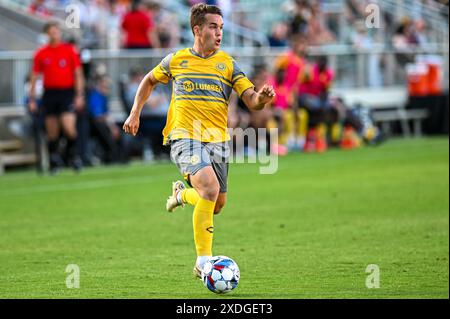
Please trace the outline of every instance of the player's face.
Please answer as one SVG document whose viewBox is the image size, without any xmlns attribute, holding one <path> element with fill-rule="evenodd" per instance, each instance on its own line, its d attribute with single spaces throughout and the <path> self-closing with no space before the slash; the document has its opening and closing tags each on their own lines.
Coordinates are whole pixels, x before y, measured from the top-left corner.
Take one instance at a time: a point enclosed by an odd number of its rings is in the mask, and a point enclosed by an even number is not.
<svg viewBox="0 0 450 319">
<path fill-rule="evenodd" d="M 199 35 L 201 39 L 201 41 L 205 48 L 209 51 L 214 51 L 219 49 L 222 40 L 223 30 L 223 20 L 221 16 L 216 14 L 206 14 L 205 18 L 206 22 L 202 26 L 199 31 Z"/>
</svg>

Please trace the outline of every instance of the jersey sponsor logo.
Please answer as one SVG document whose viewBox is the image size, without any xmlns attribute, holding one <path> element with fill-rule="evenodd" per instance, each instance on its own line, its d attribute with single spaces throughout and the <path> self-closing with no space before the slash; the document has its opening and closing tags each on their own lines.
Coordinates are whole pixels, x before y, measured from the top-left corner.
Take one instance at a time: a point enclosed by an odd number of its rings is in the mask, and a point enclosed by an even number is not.
<svg viewBox="0 0 450 319">
<path fill-rule="evenodd" d="M 185 81 L 184 83 L 183 81 L 183 87 L 184 91 L 188 92 L 192 92 L 195 88 L 195 86 L 193 82 L 189 81 Z"/>
<path fill-rule="evenodd" d="M 199 83 L 195 82 L 195 83 L 189 80 L 183 82 L 183 89 L 184 91 L 189 93 L 195 90 L 208 91 L 212 91 L 221 93 L 222 89 L 219 85 L 206 83 Z"/>
</svg>

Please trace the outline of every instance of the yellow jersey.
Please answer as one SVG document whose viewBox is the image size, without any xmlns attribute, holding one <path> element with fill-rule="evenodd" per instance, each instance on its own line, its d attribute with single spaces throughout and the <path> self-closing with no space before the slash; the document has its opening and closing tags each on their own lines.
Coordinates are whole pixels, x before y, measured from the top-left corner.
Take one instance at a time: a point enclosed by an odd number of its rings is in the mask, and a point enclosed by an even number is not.
<svg viewBox="0 0 450 319">
<path fill-rule="evenodd" d="M 172 96 L 167 116 L 166 125 L 163 131 L 164 144 L 171 140 L 183 138 L 188 138 L 206 142 L 222 142 L 230 139 L 227 128 L 228 104 L 233 88 L 240 98 L 244 91 L 254 86 L 237 65 L 233 58 L 221 50 L 216 51 L 207 57 L 201 57 L 189 47 L 166 56 L 152 71 L 156 81 L 166 84 L 172 79 L 173 85 Z"/>
</svg>

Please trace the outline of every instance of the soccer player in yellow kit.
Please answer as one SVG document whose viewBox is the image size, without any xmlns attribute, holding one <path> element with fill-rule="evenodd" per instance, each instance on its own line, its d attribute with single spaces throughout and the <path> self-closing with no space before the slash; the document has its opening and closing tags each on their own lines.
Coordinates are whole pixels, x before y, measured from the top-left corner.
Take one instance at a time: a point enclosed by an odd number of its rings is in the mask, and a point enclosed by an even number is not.
<svg viewBox="0 0 450 319">
<path fill-rule="evenodd" d="M 226 201 L 229 150 L 228 141 L 230 139 L 227 128 L 227 113 L 229 99 L 233 88 L 250 110 L 260 110 L 275 97 L 275 92 L 272 86 L 264 85 L 258 92 L 254 90 L 254 86 L 239 68 L 231 56 L 220 50 L 223 31 L 223 22 L 221 10 L 217 6 L 198 4 L 191 8 L 191 26 L 194 37 L 194 44 L 192 48 L 187 48 L 168 55 L 150 72 L 146 75 L 140 84 L 129 116 L 123 126 L 124 131 L 135 136 L 139 127 L 139 117 L 144 104 L 147 100 L 156 84 L 160 82 L 166 84 L 171 80 L 173 81 L 173 91 L 166 124 L 163 133 L 165 145 L 170 145 L 171 160 L 175 163 L 186 180 L 193 188 L 186 188 L 182 181 L 177 181 L 172 184 L 172 195 L 167 199 L 166 208 L 171 213 L 175 208 L 189 204 L 194 206 L 193 219 L 194 236 L 197 258 L 194 268 L 194 274 L 200 278 L 203 265 L 212 255 L 213 227 L 213 215 L 219 213 Z"/>
</svg>

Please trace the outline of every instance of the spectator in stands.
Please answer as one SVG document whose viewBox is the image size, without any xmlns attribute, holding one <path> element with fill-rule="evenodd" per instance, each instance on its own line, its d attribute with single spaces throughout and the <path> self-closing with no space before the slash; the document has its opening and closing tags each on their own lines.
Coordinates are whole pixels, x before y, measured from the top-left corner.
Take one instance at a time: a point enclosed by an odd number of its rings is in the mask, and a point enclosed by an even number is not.
<svg viewBox="0 0 450 319">
<path fill-rule="evenodd" d="M 90 32 L 92 32 L 93 39 L 95 42 L 93 47 L 98 48 L 107 48 L 107 35 L 109 31 L 108 27 L 109 11 L 109 5 L 106 0 L 96 0 L 92 1 L 87 1 L 87 11 L 89 19 L 89 24 Z"/>
<path fill-rule="evenodd" d="M 323 152 L 327 150 L 327 130 L 326 121 L 331 107 L 329 99 L 329 89 L 332 83 L 334 75 L 328 66 L 326 57 L 320 57 L 316 63 L 307 66 L 301 77 L 301 84 L 299 88 L 299 104 L 307 110 L 309 114 L 309 130 L 304 150 L 308 152 L 316 151 Z"/>
<path fill-rule="evenodd" d="M 371 52 L 375 45 L 375 41 L 373 35 L 369 33 L 367 28 L 365 25 L 364 20 L 357 20 L 354 24 L 354 31 L 352 34 L 351 42 L 353 46 L 353 48 L 364 53 L 368 53 L 365 60 L 366 62 L 366 70 L 365 74 L 367 75 L 366 82 L 369 87 L 382 87 L 381 60 L 380 54 L 375 53 Z"/>
<path fill-rule="evenodd" d="M 53 174 L 62 164 L 61 157 L 59 153 L 59 141 L 61 128 L 67 143 L 67 151 L 69 159 L 69 164 L 78 172 L 81 168 L 82 164 L 76 146 L 77 136 L 75 110 L 80 109 L 84 107 L 84 79 L 79 56 L 73 45 L 61 42 L 61 30 L 56 22 L 45 23 L 44 30 L 48 37 L 48 44 L 38 49 L 34 54 L 29 97 L 29 109 L 32 113 L 37 111 L 36 92 L 36 83 L 40 73 L 43 75 L 44 88 L 44 94 L 42 100 L 42 106 L 45 117 L 45 122 L 48 144 L 48 149 L 50 157 L 50 169 Z"/>
<path fill-rule="evenodd" d="M 254 112 L 250 111 L 242 100 L 234 94 L 232 94 L 230 99 L 229 110 L 228 114 L 229 118 L 228 127 L 233 129 L 231 136 L 235 149 L 233 150 L 237 156 L 244 156 L 244 155 L 252 157 L 256 156 L 257 152 L 267 153 L 267 135 L 258 135 L 258 128 L 267 128 L 272 112 L 267 106 L 264 112 L 260 111 Z M 267 69 L 266 65 L 255 65 L 251 79 L 256 89 L 267 83 L 270 75 Z M 245 139 L 243 132 L 248 128 L 252 128 L 257 135 L 257 141 L 251 138 Z"/>
<path fill-rule="evenodd" d="M 152 92 L 152 94 L 142 110 L 141 117 L 140 134 L 144 139 L 146 143 L 149 143 L 151 154 L 150 158 L 144 154 L 144 159 L 161 159 L 168 158 L 168 149 L 163 146 L 163 137 L 161 133 L 166 123 L 166 118 L 170 102 L 171 93 L 167 86 L 156 86 Z M 129 74 L 129 81 L 126 85 L 125 90 L 125 94 L 126 104 L 131 108 L 139 85 L 144 75 L 143 71 L 139 68 L 131 68 Z M 147 150 L 148 145 L 144 145 L 144 150 Z"/>
<path fill-rule="evenodd" d="M 408 63 L 412 63 L 414 60 L 414 55 L 404 51 L 406 51 L 414 47 L 415 43 L 412 31 L 412 26 L 411 22 L 408 18 L 404 18 L 399 24 L 396 29 L 395 33 L 392 38 L 392 44 L 395 49 L 399 51 L 395 56 L 400 68 L 399 72 L 403 73 L 402 71 Z"/>
<path fill-rule="evenodd" d="M 288 28 L 287 24 L 283 22 L 280 22 L 273 25 L 271 36 L 270 34 L 269 39 L 269 43 L 271 47 L 284 47 L 288 45 L 287 36 L 288 32 Z"/>
<path fill-rule="evenodd" d="M 91 131 L 94 137 L 96 137 L 103 149 L 104 155 L 102 161 L 106 163 L 115 163 L 124 161 L 126 158 L 126 153 L 122 141 L 121 131 L 110 116 L 108 103 L 108 99 L 110 88 L 110 81 L 108 77 L 104 75 L 99 75 L 94 81 L 94 88 L 89 92 L 88 99 L 88 107 L 91 118 Z"/>
<path fill-rule="evenodd" d="M 392 43 L 395 49 L 400 50 L 405 50 L 417 47 L 419 45 L 419 41 L 416 31 L 414 22 L 410 18 L 406 17 L 400 21 L 398 25 L 394 35 L 392 39 Z M 424 26 L 420 21 L 418 25 L 421 32 L 425 31 L 424 30 Z"/>
<path fill-rule="evenodd" d="M 272 105 L 273 111 L 273 119 L 278 130 L 279 142 L 271 145 L 271 153 L 279 155 L 286 155 L 288 150 L 286 143 L 289 137 L 294 132 L 292 116 L 293 118 L 294 92 L 288 89 L 284 81 L 285 77 L 285 69 L 277 69 L 275 75 L 269 83 L 271 83 L 277 93 Z"/>
<path fill-rule="evenodd" d="M 296 101 L 298 101 L 298 97 L 300 86 L 300 80 L 304 72 L 307 65 L 306 56 L 308 47 L 307 46 L 307 39 L 305 35 L 299 34 L 294 34 L 290 40 L 290 50 L 286 53 L 282 55 L 275 60 L 275 70 L 284 70 L 284 81 L 282 85 L 285 86 L 288 91 L 294 92 Z M 302 149 L 306 136 L 305 111 L 302 109 L 298 109 L 294 108 L 292 112 L 286 111 L 285 118 L 284 117 L 285 133 L 281 137 L 281 143 L 286 145 L 291 149 Z M 297 102 L 294 106 L 299 106 Z"/>
<path fill-rule="evenodd" d="M 266 129 L 270 120 L 272 116 L 272 111 L 268 106 L 262 110 L 258 111 L 250 111 L 250 117 L 249 126 L 253 128 L 257 133 L 257 145 L 249 145 L 249 155 L 253 155 L 253 153 L 258 152 L 267 153 L 268 149 L 267 138 L 267 134 L 259 135 L 258 132 L 258 128 L 262 128 Z M 256 65 L 255 67 L 251 81 L 255 86 L 255 90 L 259 90 L 265 83 L 268 83 L 270 75 L 266 65 Z"/>
<path fill-rule="evenodd" d="M 29 13 L 42 17 L 47 18 L 51 16 L 52 16 L 52 14 L 50 10 L 48 8 L 45 0 L 32 0 L 28 8 Z"/>
<path fill-rule="evenodd" d="M 139 0 L 133 0 L 131 9 L 123 18 L 121 26 L 125 34 L 125 40 L 124 47 L 128 49 L 158 48 L 160 45 L 159 39 L 156 32 L 156 29 L 151 16 L 146 12 L 144 7 Z"/>
<path fill-rule="evenodd" d="M 289 18 L 290 32 L 292 34 L 307 34 L 309 20 L 311 16 L 311 8 L 308 0 L 295 0 L 294 3 L 291 14 L 291 17 Z"/>
<path fill-rule="evenodd" d="M 428 43 L 427 32 L 427 28 L 425 20 L 420 18 L 420 19 L 415 20 L 413 26 L 413 31 L 414 41 L 418 46 L 425 49 Z"/>
<path fill-rule="evenodd" d="M 178 21 L 177 16 L 168 12 L 168 11 L 162 9 L 160 3 L 151 1 L 146 3 L 148 9 L 151 13 L 155 25 L 161 48 L 173 48 L 178 46 L 180 42 L 180 33 Z"/>
<path fill-rule="evenodd" d="M 312 3 L 310 11 L 311 15 L 309 19 L 307 29 L 308 41 L 309 45 L 322 45 L 329 44 L 335 41 L 335 36 L 329 29 L 327 25 L 326 19 L 322 11 L 321 7 L 320 2 L 316 0 Z"/>
</svg>

